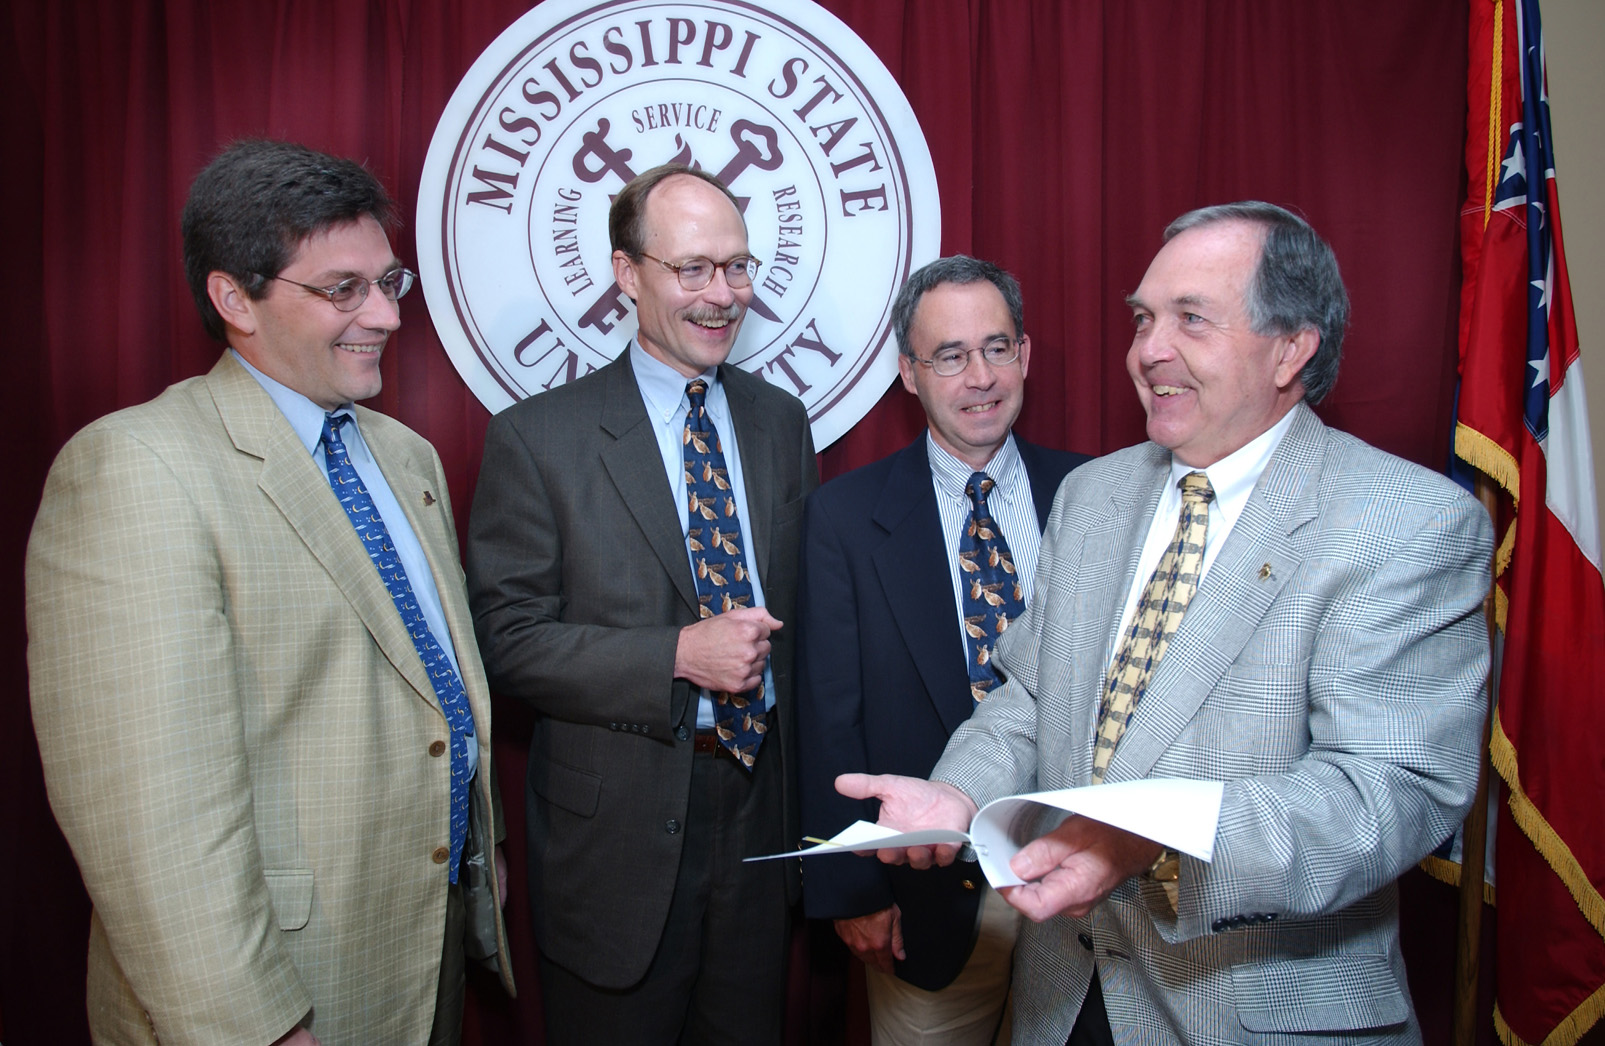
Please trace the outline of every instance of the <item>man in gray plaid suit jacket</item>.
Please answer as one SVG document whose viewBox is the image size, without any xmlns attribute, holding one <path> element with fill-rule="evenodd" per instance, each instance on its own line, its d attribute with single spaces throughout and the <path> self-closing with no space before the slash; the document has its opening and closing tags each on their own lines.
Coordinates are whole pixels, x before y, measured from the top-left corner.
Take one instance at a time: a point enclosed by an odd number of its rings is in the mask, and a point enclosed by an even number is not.
<svg viewBox="0 0 1605 1046">
<path fill-rule="evenodd" d="M 1097 822 L 1073 817 L 1026 847 L 1012 865 L 1028 885 L 1003 891 L 1030 918 L 1017 943 L 1015 1043 L 1419 1042 L 1398 942 L 1396 877 L 1453 832 L 1473 798 L 1489 651 L 1481 605 L 1489 583 L 1491 526 L 1482 508 L 1442 477 L 1325 427 L 1310 409 L 1334 383 L 1348 306 L 1332 251 L 1299 217 L 1265 203 L 1204 208 L 1177 219 L 1130 303 L 1136 327 L 1127 365 L 1147 414 L 1148 442 L 1085 464 L 1063 484 L 1046 529 L 1034 599 L 993 655 L 1008 679 L 956 733 L 929 781 L 844 774 L 837 786 L 848 795 L 880 797 L 885 824 L 964 827 L 979 805 L 1011 793 L 1089 785 L 1105 678 L 1145 584 L 1177 525 L 1181 476 L 1202 470 L 1213 489 L 1199 585 L 1115 746 L 1104 781 L 1176 776 L 1226 782 L 1213 860 L 1207 864 Z M 952 860 L 951 846 L 885 854 L 920 866 Z"/>
</svg>

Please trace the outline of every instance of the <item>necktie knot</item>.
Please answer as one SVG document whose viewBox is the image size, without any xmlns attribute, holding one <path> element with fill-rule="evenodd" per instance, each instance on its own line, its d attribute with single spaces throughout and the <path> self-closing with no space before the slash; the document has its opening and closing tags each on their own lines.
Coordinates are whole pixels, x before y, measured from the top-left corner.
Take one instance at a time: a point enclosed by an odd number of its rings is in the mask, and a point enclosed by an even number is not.
<svg viewBox="0 0 1605 1046">
<path fill-rule="evenodd" d="M 325 444 L 332 447 L 341 443 L 340 430 L 343 425 L 352 419 L 349 413 L 343 412 L 337 413 L 326 413 L 321 438 Z"/>
<path fill-rule="evenodd" d="M 966 484 L 965 493 L 977 508 L 982 507 L 987 497 L 995 485 L 995 481 L 984 472 L 978 470 L 970 476 Z"/>
<path fill-rule="evenodd" d="M 699 378 L 688 383 L 686 387 L 686 392 L 692 411 L 700 417 L 705 409 L 705 400 L 708 386 L 705 380 Z"/>
<path fill-rule="evenodd" d="M 1179 482 L 1184 502 L 1209 503 L 1214 499 L 1215 493 L 1205 472 L 1195 470 L 1184 475 Z"/>
</svg>

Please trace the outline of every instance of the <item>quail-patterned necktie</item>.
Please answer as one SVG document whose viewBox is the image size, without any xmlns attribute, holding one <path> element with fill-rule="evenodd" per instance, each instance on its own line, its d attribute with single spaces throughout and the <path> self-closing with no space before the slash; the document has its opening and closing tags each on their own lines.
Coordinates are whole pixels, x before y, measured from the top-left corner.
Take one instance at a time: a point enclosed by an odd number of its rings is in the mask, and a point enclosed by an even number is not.
<svg viewBox="0 0 1605 1046">
<path fill-rule="evenodd" d="M 326 414 L 322 436 L 329 482 L 380 575 L 426 669 L 446 719 L 450 737 L 450 837 L 449 876 L 452 884 L 458 881 L 458 868 L 467 832 L 469 804 L 468 745 L 474 741 L 474 719 L 459 676 L 426 621 L 388 531 L 350 459 L 338 430 L 351 419 L 349 414 Z"/>
<path fill-rule="evenodd" d="M 1094 785 L 1102 782 L 1114 750 L 1131 716 L 1197 588 L 1203 560 L 1209 505 L 1215 494 L 1204 472 L 1193 470 L 1181 478 L 1182 506 L 1174 536 L 1141 594 L 1117 654 L 1109 668 L 1100 710 L 1092 775 Z"/>
<path fill-rule="evenodd" d="M 686 386 L 689 405 L 683 439 L 685 476 L 688 498 L 688 539 L 702 619 L 736 608 L 753 606 L 754 594 L 744 550 L 743 532 L 717 429 L 706 409 L 707 383 L 699 378 Z M 709 691 L 715 703 L 715 729 L 722 744 L 750 771 L 767 729 L 764 682 L 744 693 Z"/>
<path fill-rule="evenodd" d="M 963 589 L 964 625 L 968 654 L 967 662 L 972 697 L 978 704 L 1001 679 L 991 663 L 992 649 L 997 639 L 1025 607 L 1022 585 L 1003 534 L 990 515 L 986 499 L 996 484 L 985 472 L 974 472 L 964 489 L 972 504 L 972 512 L 961 533 L 958 548 L 960 578 Z"/>
</svg>

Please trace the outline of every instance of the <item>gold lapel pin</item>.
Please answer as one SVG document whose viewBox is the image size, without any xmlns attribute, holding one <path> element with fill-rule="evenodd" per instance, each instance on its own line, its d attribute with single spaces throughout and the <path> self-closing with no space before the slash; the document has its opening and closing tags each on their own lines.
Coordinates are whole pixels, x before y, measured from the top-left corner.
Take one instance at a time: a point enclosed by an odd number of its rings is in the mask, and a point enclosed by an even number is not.
<svg viewBox="0 0 1605 1046">
<path fill-rule="evenodd" d="M 1261 566 L 1258 573 L 1259 579 L 1263 581 L 1272 577 L 1272 567 L 1268 562 Z"/>
</svg>

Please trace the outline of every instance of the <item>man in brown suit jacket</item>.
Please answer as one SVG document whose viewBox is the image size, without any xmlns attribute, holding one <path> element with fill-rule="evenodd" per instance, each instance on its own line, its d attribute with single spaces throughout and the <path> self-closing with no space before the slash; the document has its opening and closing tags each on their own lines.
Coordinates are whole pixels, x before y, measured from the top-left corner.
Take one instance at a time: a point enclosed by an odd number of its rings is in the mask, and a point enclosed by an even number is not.
<svg viewBox="0 0 1605 1046">
<path fill-rule="evenodd" d="M 464 952 L 463 870 L 484 853 L 456 855 L 471 834 L 454 825 L 452 775 L 470 773 L 472 818 L 495 834 L 488 692 L 474 643 L 442 465 L 427 442 L 395 421 L 351 404 L 379 392 L 379 359 L 413 276 L 394 258 L 384 228 L 390 200 L 360 165 L 280 142 L 243 142 L 227 150 L 196 178 L 184 216 L 186 272 L 208 330 L 231 346 L 209 374 L 176 384 L 152 401 L 102 418 L 72 438 L 53 466 L 28 548 L 27 583 L 31 700 L 52 806 L 78 861 L 92 904 L 87 1007 L 96 1043 L 453 1043 L 459 1036 Z M 365 524 L 396 558 L 385 581 L 330 483 L 335 442 L 358 476 Z M 493 913 L 490 948 L 511 991 L 504 929 Z M 420 615 L 437 645 L 428 670 L 415 637 Z"/>
</svg>

